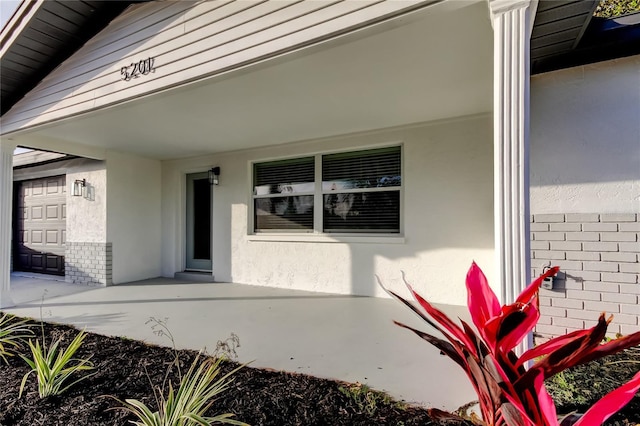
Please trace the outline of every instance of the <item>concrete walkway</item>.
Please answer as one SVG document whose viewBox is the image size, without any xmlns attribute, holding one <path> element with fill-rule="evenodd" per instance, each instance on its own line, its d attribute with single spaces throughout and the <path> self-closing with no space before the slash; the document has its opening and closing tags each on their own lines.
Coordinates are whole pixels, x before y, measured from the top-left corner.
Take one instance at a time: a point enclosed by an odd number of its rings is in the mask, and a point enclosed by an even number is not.
<svg viewBox="0 0 640 426">
<path fill-rule="evenodd" d="M 15 304 L 19 306 L 28 303 L 38 302 L 60 296 L 69 295 L 91 290 L 93 287 L 75 285 L 65 282 L 64 277 L 51 275 L 17 272 L 11 273 L 11 298 Z"/>
<path fill-rule="evenodd" d="M 240 362 L 254 361 L 251 366 L 269 368 L 367 384 L 373 388 L 386 391 L 397 398 L 431 407 L 452 410 L 476 398 L 460 368 L 415 335 L 392 324 L 393 318 L 427 331 L 432 331 L 407 309 L 395 300 L 326 294 L 221 283 L 191 283 L 162 278 L 104 288 L 88 288 L 55 281 L 39 280 L 12 275 L 12 297 L 18 306 L 5 310 L 16 315 L 37 318 L 41 316 L 46 321 L 70 324 L 101 334 L 123 336 L 169 346 L 168 340 L 154 334 L 148 321 L 150 317 L 166 320 L 179 348 L 200 349 L 204 347 L 214 348 L 217 341 L 227 338 L 232 332 L 239 336 L 241 344 L 238 353 Z M 444 310 L 454 317 L 468 317 L 463 307 L 444 306 Z"/>
</svg>

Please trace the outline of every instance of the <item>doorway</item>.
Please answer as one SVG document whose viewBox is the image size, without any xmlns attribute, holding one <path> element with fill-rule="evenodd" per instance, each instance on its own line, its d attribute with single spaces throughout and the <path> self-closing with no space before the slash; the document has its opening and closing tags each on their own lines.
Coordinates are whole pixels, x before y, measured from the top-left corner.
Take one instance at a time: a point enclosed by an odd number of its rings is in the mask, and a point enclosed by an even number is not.
<svg viewBox="0 0 640 426">
<path fill-rule="evenodd" d="M 208 180 L 208 173 L 187 174 L 186 184 L 187 188 L 186 195 L 186 266 L 185 270 L 191 271 L 212 272 L 212 257 L 211 253 L 212 245 L 211 225 L 212 221 L 212 194 L 211 187 Z"/>
</svg>

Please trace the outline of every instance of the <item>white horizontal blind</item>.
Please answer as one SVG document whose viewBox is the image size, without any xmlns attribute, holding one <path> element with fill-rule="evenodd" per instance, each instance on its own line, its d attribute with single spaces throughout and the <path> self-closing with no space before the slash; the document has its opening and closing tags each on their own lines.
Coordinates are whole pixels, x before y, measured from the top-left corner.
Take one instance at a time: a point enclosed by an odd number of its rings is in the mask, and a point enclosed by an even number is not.
<svg viewBox="0 0 640 426">
<path fill-rule="evenodd" d="M 253 174 L 254 178 L 254 228 L 255 232 L 272 230 L 313 232 L 314 183 L 315 167 L 314 156 L 296 159 L 254 164 Z"/>
<path fill-rule="evenodd" d="M 400 223 L 402 176 L 401 166 L 401 146 L 322 155 L 253 164 L 253 186 L 254 232 L 312 232 L 337 233 L 400 233 Z M 314 227 L 314 205 L 321 205 L 322 216 Z M 316 187 L 315 174 L 316 159 L 320 168 L 317 178 L 321 180 Z"/>
<path fill-rule="evenodd" d="M 323 231 L 330 233 L 400 233 L 401 150 L 400 146 L 386 148 L 353 152 L 324 155 L 322 159 Z"/>
</svg>

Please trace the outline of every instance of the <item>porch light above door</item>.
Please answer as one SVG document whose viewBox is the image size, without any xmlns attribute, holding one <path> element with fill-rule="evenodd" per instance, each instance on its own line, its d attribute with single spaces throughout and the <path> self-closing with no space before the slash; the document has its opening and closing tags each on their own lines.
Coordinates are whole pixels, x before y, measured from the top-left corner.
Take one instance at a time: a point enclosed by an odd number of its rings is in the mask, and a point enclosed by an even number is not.
<svg viewBox="0 0 640 426">
<path fill-rule="evenodd" d="M 74 181 L 73 188 L 73 196 L 83 196 L 84 189 L 86 188 L 86 179 L 82 179 L 82 180 L 77 179 Z"/>
<path fill-rule="evenodd" d="M 220 167 L 214 167 L 210 169 L 208 173 L 208 177 L 210 185 L 219 185 Z"/>
</svg>

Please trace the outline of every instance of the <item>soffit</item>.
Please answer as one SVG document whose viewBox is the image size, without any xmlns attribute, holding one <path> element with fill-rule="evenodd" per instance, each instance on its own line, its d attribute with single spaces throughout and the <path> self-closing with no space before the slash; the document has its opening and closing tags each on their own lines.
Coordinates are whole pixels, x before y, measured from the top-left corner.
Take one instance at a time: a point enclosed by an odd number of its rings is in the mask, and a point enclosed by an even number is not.
<svg viewBox="0 0 640 426">
<path fill-rule="evenodd" d="M 58 161 L 67 157 L 67 155 L 53 152 L 39 151 L 36 150 L 19 154 L 13 155 L 13 168 L 20 167 L 30 166 L 35 164 L 46 163 L 53 161 Z"/>
<path fill-rule="evenodd" d="M 160 159 L 180 158 L 273 145 L 489 112 L 492 107 L 493 34 L 486 2 L 454 2 L 442 3 L 397 21 L 388 22 L 240 70 L 211 78 L 12 135 L 15 143 L 25 146 L 54 149 L 54 141 L 63 141 Z M 35 137 L 44 142 L 35 145 Z"/>
<path fill-rule="evenodd" d="M 36 9 L 28 23 L 15 19 L 10 20 L 2 31 L 0 41 L 3 54 L 0 63 L 1 102 L 0 115 L 7 111 L 51 71 L 103 28 L 130 5 L 144 0 L 125 0 L 117 1 L 95 0 L 79 0 L 75 1 L 49 0 L 45 1 L 25 0 L 22 7 Z M 533 74 L 640 53 L 640 14 L 611 20 L 592 17 L 598 0 L 539 0 L 531 41 L 531 62 Z"/>
<path fill-rule="evenodd" d="M 44 77 L 102 29 L 114 18 L 135 1 L 76 0 L 72 1 L 51 0 L 41 1 L 25 0 L 18 10 L 33 14 L 26 23 L 15 15 L 2 30 L 0 44 L 3 53 L 0 63 L 0 83 L 1 97 L 0 114 L 4 114 L 20 99 L 40 82 Z"/>
<path fill-rule="evenodd" d="M 599 0 L 540 0 L 538 6 L 531 39 L 530 52 L 532 74 L 546 72 L 640 53 L 640 13 L 623 17 L 611 19 L 592 17 Z"/>
</svg>

